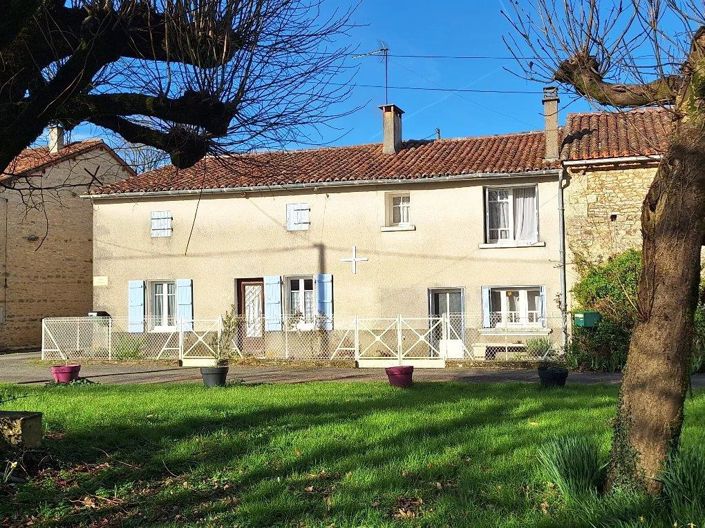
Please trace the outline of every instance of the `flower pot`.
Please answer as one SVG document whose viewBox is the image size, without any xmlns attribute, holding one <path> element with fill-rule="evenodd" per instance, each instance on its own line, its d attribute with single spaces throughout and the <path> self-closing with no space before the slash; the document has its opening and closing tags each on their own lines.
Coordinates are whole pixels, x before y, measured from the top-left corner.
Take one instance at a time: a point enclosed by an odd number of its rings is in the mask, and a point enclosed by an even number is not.
<svg viewBox="0 0 705 528">
<path fill-rule="evenodd" d="M 543 365 L 538 367 L 538 371 L 541 387 L 564 387 L 569 373 L 568 369 L 559 366 Z"/>
<path fill-rule="evenodd" d="M 67 384 L 78 379 L 79 374 L 81 366 L 77 364 L 72 365 L 57 365 L 51 367 L 51 371 L 53 378 L 56 383 Z"/>
<path fill-rule="evenodd" d="M 227 374 L 229 370 L 229 366 L 217 366 L 215 367 L 203 367 L 199 369 L 201 373 L 204 385 L 207 387 L 222 387 L 226 385 Z"/>
<path fill-rule="evenodd" d="M 414 367 L 412 366 L 397 366 L 391 367 L 385 369 L 390 385 L 402 388 L 409 388 L 412 384 L 412 378 Z"/>
</svg>

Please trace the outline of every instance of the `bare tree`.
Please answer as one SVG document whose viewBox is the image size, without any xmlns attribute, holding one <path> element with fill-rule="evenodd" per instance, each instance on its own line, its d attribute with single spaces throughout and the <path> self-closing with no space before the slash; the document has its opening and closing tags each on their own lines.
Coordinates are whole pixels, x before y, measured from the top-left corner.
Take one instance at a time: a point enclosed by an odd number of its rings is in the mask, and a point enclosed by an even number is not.
<svg viewBox="0 0 705 528">
<path fill-rule="evenodd" d="M 701 246 L 705 238 L 705 36 L 705 15 L 702 3 L 696 0 L 631 0 L 612 2 L 593 0 L 533 0 L 529 2 L 513 2 L 511 12 L 505 14 L 515 30 L 505 39 L 529 79 L 560 82 L 580 97 L 617 109 L 659 104 L 672 113 L 674 129 L 642 208 L 643 262 L 638 295 L 638 320 L 632 335 L 616 419 L 608 485 L 634 485 L 656 494 L 660 489 L 659 476 L 670 453 L 677 448 L 683 420 L 684 402 L 689 380 L 693 322 L 700 279 Z"/>
<path fill-rule="evenodd" d="M 175 167 L 188 168 L 205 155 L 278 145 L 299 138 L 303 127 L 325 123 L 334 116 L 329 107 L 345 98 L 348 88 L 346 82 L 332 82 L 341 73 L 348 50 L 333 43 L 348 27 L 350 10 L 323 15 L 323 0 L 0 0 L 0 174 L 12 175 L 14 158 L 38 137 L 49 123 L 59 123 L 70 129 L 83 122 L 93 123 L 129 141 L 166 151 Z"/>
</svg>

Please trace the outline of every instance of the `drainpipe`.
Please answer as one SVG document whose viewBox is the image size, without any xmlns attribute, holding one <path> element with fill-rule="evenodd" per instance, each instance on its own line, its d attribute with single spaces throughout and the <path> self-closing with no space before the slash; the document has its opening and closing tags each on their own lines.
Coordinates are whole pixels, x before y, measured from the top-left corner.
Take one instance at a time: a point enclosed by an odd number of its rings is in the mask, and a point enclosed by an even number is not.
<svg viewBox="0 0 705 528">
<path fill-rule="evenodd" d="M 569 343 L 568 316 L 567 297 L 566 248 L 565 221 L 564 190 L 564 186 L 565 168 L 561 167 L 558 184 L 559 239 L 560 265 L 560 295 L 562 326 L 562 332 L 563 350 L 566 351 Z"/>
</svg>

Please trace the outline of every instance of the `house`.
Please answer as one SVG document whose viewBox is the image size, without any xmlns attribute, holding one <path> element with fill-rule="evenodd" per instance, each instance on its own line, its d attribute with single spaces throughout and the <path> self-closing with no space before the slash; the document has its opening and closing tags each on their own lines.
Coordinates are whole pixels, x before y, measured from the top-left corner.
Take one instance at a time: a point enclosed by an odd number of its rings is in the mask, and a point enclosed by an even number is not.
<svg viewBox="0 0 705 528">
<path fill-rule="evenodd" d="M 565 343 L 568 333 L 568 292 L 575 278 L 573 262 L 581 243 L 599 259 L 638 240 L 638 209 L 654 172 L 656 151 L 626 129 L 661 137 L 667 118 L 656 110 L 617 116 L 599 113 L 570 115 L 565 128 L 558 127 L 558 97 L 554 87 L 544 91 L 545 129 L 533 132 L 429 141 L 402 140 L 403 111 L 394 105 L 382 105 L 383 142 L 379 144 L 206 158 L 190 169 L 163 168 L 92 190 L 90 197 L 94 205 L 94 307 L 109 312 L 124 335 L 139 334 L 149 341 L 186 327 L 205 345 L 198 321 L 213 321 L 233 307 L 239 321 L 238 352 L 251 355 L 288 357 L 305 349 L 329 357 L 344 353 L 392 355 L 403 348 L 413 357 L 440 356 L 481 359 L 526 357 L 528 340 L 545 337 L 556 347 Z M 175 349 L 170 337 L 156 345 L 155 356 Z M 612 233 L 620 245 L 609 246 L 606 233 Z"/>
<path fill-rule="evenodd" d="M 107 145 L 98 140 L 64 143 L 62 129 L 55 128 L 50 131 L 51 142 L 48 147 L 29 148 L 23 151 L 0 177 L 0 291 L 0 350 L 31 348 L 40 348 L 42 335 L 41 322 L 43 317 L 86 315 L 92 308 L 93 291 L 92 278 L 92 205 L 79 197 L 95 185 L 107 184 L 133 175 L 132 171 Z"/>
<path fill-rule="evenodd" d="M 450 331 L 484 358 L 496 329 L 523 328 L 535 335 L 560 337 L 561 321 L 555 300 L 561 296 L 558 268 L 560 261 L 558 186 L 559 182 L 557 96 L 546 99 L 548 131 L 429 141 L 402 141 L 402 110 L 394 105 L 381 106 L 384 141 L 380 144 L 207 158 L 185 171 L 167 167 L 95 189 L 90 195 L 94 205 L 94 306 L 115 316 L 127 316 L 129 332 L 169 331 L 181 320 L 211 320 L 233 307 L 247 324 L 241 344 L 244 353 L 265 353 L 265 337 L 285 326 L 303 330 L 348 328 L 354 318 L 363 318 L 377 333 L 400 315 L 418 332 L 443 314 L 453 314 Z"/>
</svg>

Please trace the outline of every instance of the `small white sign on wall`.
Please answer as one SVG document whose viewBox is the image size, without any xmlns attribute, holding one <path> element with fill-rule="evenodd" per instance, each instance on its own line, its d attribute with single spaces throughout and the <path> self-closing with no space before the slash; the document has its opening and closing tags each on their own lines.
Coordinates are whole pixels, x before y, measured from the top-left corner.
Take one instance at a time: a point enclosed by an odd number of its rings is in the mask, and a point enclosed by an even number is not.
<svg viewBox="0 0 705 528">
<path fill-rule="evenodd" d="M 93 279 L 93 286 L 108 286 L 108 277 L 106 276 L 94 276 Z"/>
</svg>

